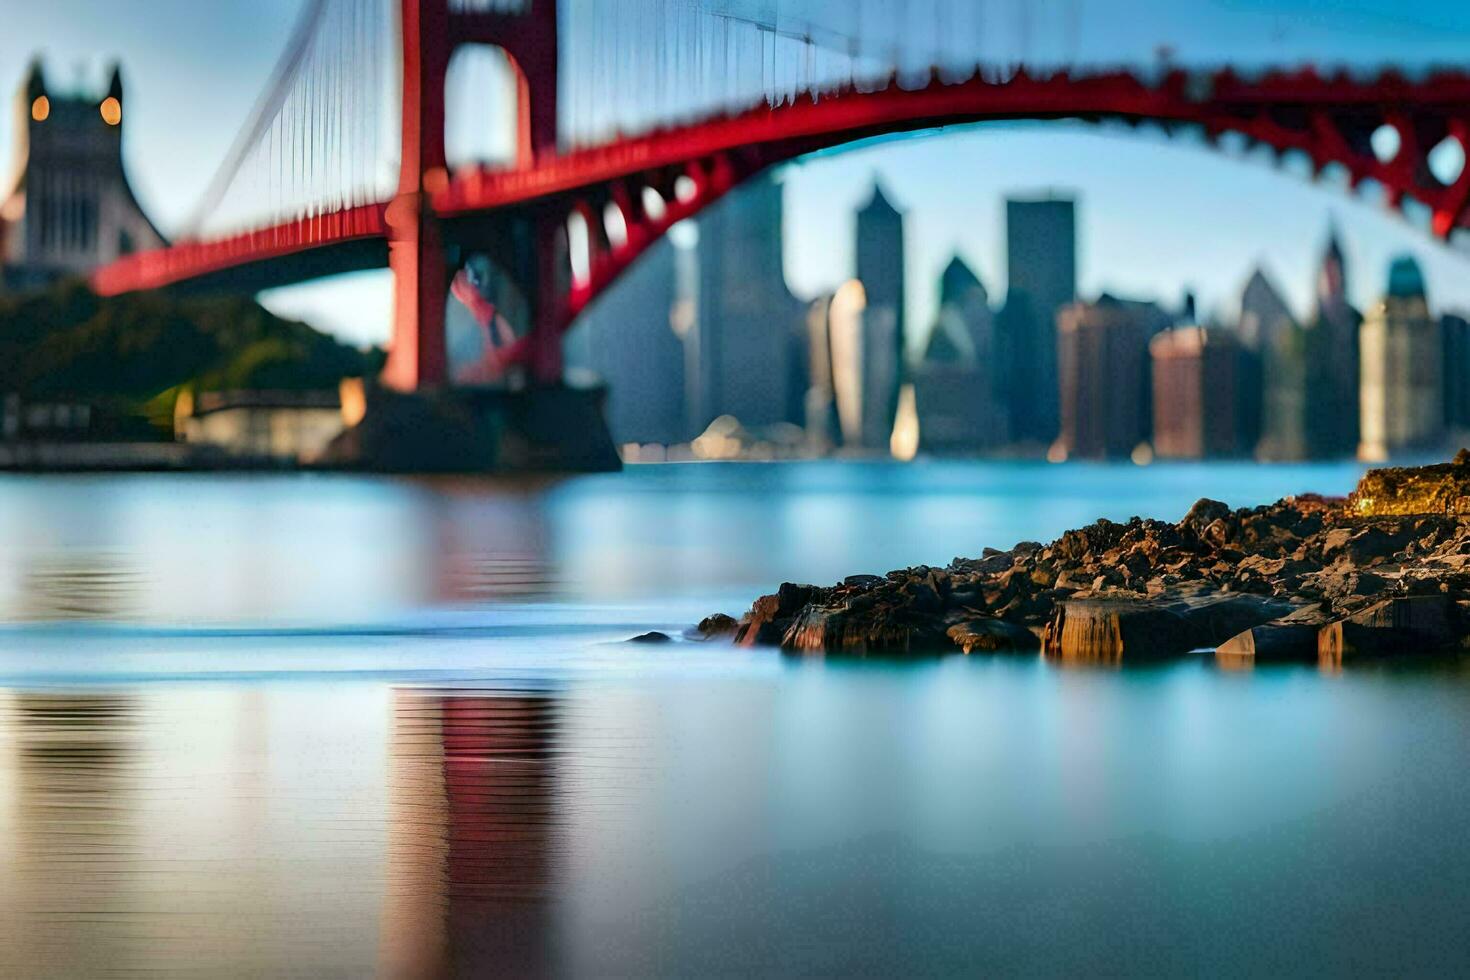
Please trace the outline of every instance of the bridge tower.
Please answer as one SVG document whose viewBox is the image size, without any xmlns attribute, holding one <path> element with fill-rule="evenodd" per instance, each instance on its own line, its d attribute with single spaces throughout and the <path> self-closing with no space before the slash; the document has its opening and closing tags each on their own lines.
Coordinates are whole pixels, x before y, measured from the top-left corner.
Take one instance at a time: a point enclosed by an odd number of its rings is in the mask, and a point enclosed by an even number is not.
<svg viewBox="0 0 1470 980">
<path fill-rule="evenodd" d="M 13 179 L 0 200 L 0 288 L 31 288 L 67 275 L 82 275 L 133 251 L 163 247 L 165 241 L 137 204 L 124 171 L 121 149 L 126 104 L 119 69 L 114 65 L 107 90 L 101 94 L 63 93 L 49 90 L 39 61 L 32 65 L 16 97 L 16 153 Z"/>
<path fill-rule="evenodd" d="M 401 163 L 398 190 L 386 213 L 389 238 L 389 264 L 394 276 L 393 346 L 382 378 L 388 386 L 404 390 L 443 384 L 449 379 L 445 335 L 446 295 L 452 273 L 442 223 L 432 210 L 431 196 L 449 184 L 445 152 L 445 85 L 450 58 L 461 44 L 493 45 L 505 51 L 518 78 L 517 161 L 522 168 L 557 152 L 557 5 L 555 0 L 525 0 L 520 10 L 451 8 L 451 0 L 400 0 L 402 55 Z M 527 216 L 532 225 L 536 257 L 519 282 L 532 304 L 530 371 L 537 382 L 554 383 L 561 375 L 561 349 L 556 317 L 560 296 L 556 261 L 561 225 L 555 212 L 541 209 Z"/>
</svg>

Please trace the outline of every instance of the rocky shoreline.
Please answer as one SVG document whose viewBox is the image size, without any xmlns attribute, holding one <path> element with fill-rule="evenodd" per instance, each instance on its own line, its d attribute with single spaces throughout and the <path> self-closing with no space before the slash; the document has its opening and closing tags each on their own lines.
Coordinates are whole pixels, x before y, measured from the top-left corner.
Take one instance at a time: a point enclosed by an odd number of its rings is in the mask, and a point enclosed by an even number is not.
<svg viewBox="0 0 1470 980">
<path fill-rule="evenodd" d="M 1462 450 L 1450 464 L 1370 471 L 1347 499 L 1304 495 L 1238 511 L 1203 498 L 1177 523 L 1135 518 L 1124 524 L 1105 520 L 1068 532 L 1049 544 L 1022 541 L 1006 552 L 987 548 L 979 558 L 956 558 L 947 568 L 915 567 L 878 575 L 854 575 L 831 587 L 784 583 L 776 593 L 759 598 L 741 619 L 711 615 L 696 628 L 704 637 L 729 636 L 741 645 L 774 645 L 791 652 L 890 656 L 1039 652 L 1063 660 L 1109 663 L 1159 660 L 1208 649 L 1227 667 L 1270 662 L 1306 662 L 1332 667 L 1358 659 L 1442 653 L 1470 646 L 1470 452 Z"/>
</svg>

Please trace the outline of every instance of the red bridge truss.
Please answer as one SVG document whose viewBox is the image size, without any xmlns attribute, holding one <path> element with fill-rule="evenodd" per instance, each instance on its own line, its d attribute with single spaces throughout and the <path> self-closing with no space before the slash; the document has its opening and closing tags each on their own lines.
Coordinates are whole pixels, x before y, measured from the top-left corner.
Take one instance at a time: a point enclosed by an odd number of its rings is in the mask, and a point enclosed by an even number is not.
<svg viewBox="0 0 1470 980">
<path fill-rule="evenodd" d="M 560 337 L 580 312 L 674 224 L 698 213 L 755 173 L 805 154 L 871 137 L 984 121 L 1064 119 L 1157 124 L 1201 130 L 1211 144 L 1230 132 L 1281 154 L 1300 153 L 1318 174 L 1331 164 L 1343 169 L 1352 188 L 1369 179 L 1383 185 L 1387 206 L 1400 210 L 1411 200 L 1429 210 L 1431 232 L 1442 239 L 1470 226 L 1470 165 L 1446 182 L 1430 166 L 1430 152 L 1448 139 L 1470 148 L 1470 73 L 1442 72 L 1414 79 L 1390 72 L 1367 78 L 1302 69 L 1239 77 L 1229 69 L 1207 74 L 1173 71 L 1152 82 L 1130 72 L 1034 76 L 1023 71 L 951 81 L 935 73 L 927 85 L 907 88 L 894 79 L 876 88 L 850 86 L 564 153 L 555 149 L 556 27 L 553 5 L 532 6 L 529 13 L 450 13 L 443 0 L 401 0 L 404 43 L 403 153 L 398 193 L 389 201 L 306 217 L 232 236 L 131 255 L 96 272 L 92 285 L 103 295 L 188 284 L 253 290 L 386 263 L 395 273 L 394 339 L 385 381 L 403 389 L 447 381 L 443 331 L 445 296 L 457 255 L 483 250 L 502 258 L 532 304 L 534 326 L 511 354 L 545 382 L 560 376 Z M 497 43 L 521 68 L 520 156 L 513 166 L 447 172 L 443 149 L 443 85 L 449 54 L 458 43 Z M 588 252 L 574 277 L 566 230 L 574 215 L 586 224 Z M 1374 135 L 1386 126 L 1397 132 L 1393 154 L 1375 152 Z"/>
</svg>

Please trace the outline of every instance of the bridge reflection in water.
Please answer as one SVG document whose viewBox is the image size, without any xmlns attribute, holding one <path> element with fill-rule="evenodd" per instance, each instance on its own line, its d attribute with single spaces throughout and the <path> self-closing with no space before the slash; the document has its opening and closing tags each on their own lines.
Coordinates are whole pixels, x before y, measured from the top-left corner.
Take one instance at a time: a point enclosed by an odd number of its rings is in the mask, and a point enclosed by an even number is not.
<svg viewBox="0 0 1470 980">
<path fill-rule="evenodd" d="M 553 973 L 550 892 L 555 853 L 555 769 L 558 710 L 556 699 L 544 693 L 395 691 L 393 697 L 389 784 L 389 829 L 380 972 L 387 976 L 488 975 L 493 971 L 520 977 Z"/>
</svg>

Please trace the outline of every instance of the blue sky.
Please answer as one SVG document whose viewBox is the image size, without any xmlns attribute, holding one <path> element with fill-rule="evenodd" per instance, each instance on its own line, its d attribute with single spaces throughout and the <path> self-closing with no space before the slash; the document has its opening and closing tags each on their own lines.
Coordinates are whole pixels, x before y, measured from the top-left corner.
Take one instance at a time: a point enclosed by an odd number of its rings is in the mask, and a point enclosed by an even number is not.
<svg viewBox="0 0 1470 980">
<path fill-rule="evenodd" d="M 1313 265 L 1331 219 L 1345 238 L 1354 300 L 1365 305 L 1380 291 L 1391 255 L 1412 251 L 1424 264 L 1434 306 L 1470 308 L 1470 257 L 1436 244 L 1373 200 L 1275 168 L 1262 158 L 1241 159 L 1156 134 L 1116 133 L 1060 123 L 979 127 L 866 146 L 804 162 L 784 170 L 787 206 L 786 271 L 792 289 L 803 296 L 835 284 L 851 272 L 851 211 L 866 200 L 875 175 L 907 213 L 912 322 L 929 323 L 936 275 L 956 251 L 970 261 L 997 299 L 1004 292 L 1003 196 L 1053 188 L 1079 197 L 1079 250 L 1082 294 L 1106 289 L 1173 300 L 1186 285 L 1198 292 L 1204 309 L 1229 310 L 1252 267 L 1263 264 L 1300 311 L 1308 306 Z M 165 232 L 177 227 L 199 198 L 285 45 L 302 0 L 52 0 L 11 5 L 0 41 L 0 87 L 14 91 L 33 53 L 43 53 L 52 85 L 98 84 L 105 60 L 122 60 L 128 94 L 126 160 L 140 199 Z M 978 0 L 963 9 L 984 17 L 981 50 L 991 58 L 1025 52 L 1032 60 L 1148 61 L 1163 44 L 1189 64 L 1338 63 L 1470 63 L 1470 4 L 1390 0 Z M 373 272 L 270 294 L 269 303 L 357 341 L 385 340 L 390 304 L 386 275 Z M 839 25 L 861 8 L 872 22 L 881 0 L 732 0 L 734 6 Z M 12 133 L 0 127 L 0 156 L 10 159 Z"/>
</svg>

